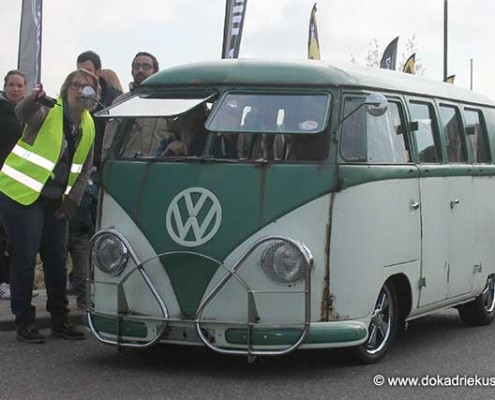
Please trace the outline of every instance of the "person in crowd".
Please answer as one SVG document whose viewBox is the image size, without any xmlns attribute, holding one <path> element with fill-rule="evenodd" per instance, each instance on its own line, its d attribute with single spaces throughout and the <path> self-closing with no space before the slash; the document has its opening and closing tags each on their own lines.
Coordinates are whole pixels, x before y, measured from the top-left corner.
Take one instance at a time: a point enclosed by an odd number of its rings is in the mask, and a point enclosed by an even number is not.
<svg viewBox="0 0 495 400">
<path fill-rule="evenodd" d="M 112 104 L 113 102 L 123 92 L 110 85 L 102 76 L 102 63 L 99 55 L 92 51 L 86 51 L 78 55 L 76 63 L 78 69 L 85 69 L 97 76 L 99 81 L 98 103 L 92 112 L 95 113 L 104 108 Z M 101 148 L 105 129 L 106 119 L 98 118 L 95 122 L 96 135 L 95 140 L 93 165 L 96 171 L 99 171 L 101 162 Z"/>
<path fill-rule="evenodd" d="M 23 130 L 24 124 L 17 119 L 14 110 L 15 106 L 22 100 L 25 94 L 27 81 L 24 74 L 18 70 L 11 70 L 6 75 L 4 79 L 4 91 L 0 93 L 0 168 L 2 167 L 6 158 L 13 148 L 21 136 Z M 10 299 L 9 257 L 8 256 L 7 239 L 4 227 L 0 224 L 0 299 Z"/>
<path fill-rule="evenodd" d="M 118 76 L 116 72 L 111 69 L 101 69 L 101 78 L 103 78 L 108 84 L 117 89 L 120 93 L 124 93 L 123 87 Z"/>
<path fill-rule="evenodd" d="M 18 340 L 31 343 L 43 343 L 46 337 L 40 332 L 35 323 L 35 308 L 31 303 L 36 255 L 39 250 L 43 268 L 47 298 L 46 309 L 51 314 L 52 336 L 68 339 L 85 339 L 85 333 L 70 323 L 66 288 L 67 276 L 67 254 L 68 220 L 77 210 L 87 184 L 92 166 L 92 155 L 95 132 L 93 120 L 89 110 L 94 104 L 81 95 L 85 87 L 90 86 L 98 93 L 98 78 L 83 68 L 72 72 L 65 78 L 55 105 L 49 103 L 42 85 L 35 87 L 30 95 L 25 97 L 15 108 L 16 115 L 26 126 L 20 139 L 7 157 L 0 173 L 0 219 L 6 229 L 10 251 L 10 269 L 11 308 L 14 315 Z"/>
<path fill-rule="evenodd" d="M 95 119 L 95 137 L 93 163 L 93 170 L 90 181 L 86 188 L 79 208 L 69 224 L 68 250 L 72 261 L 72 269 L 70 275 L 70 283 L 69 294 L 76 295 L 76 303 L 78 307 L 83 309 L 87 307 L 86 292 L 86 281 L 89 268 L 89 255 L 90 239 L 94 232 L 94 221 L 96 221 L 96 208 L 98 193 L 98 188 L 101 165 L 101 148 L 105 129 L 106 119 Z M 78 69 L 85 69 L 98 77 L 99 89 L 93 112 L 94 113 L 110 105 L 122 92 L 107 82 L 102 76 L 102 65 L 100 56 L 92 51 L 85 51 L 77 57 L 76 64 Z"/>
<path fill-rule="evenodd" d="M 125 145 L 119 155 L 125 157 L 144 157 L 153 155 L 162 140 L 170 135 L 167 123 L 164 118 L 138 118 L 133 121 Z M 159 71 L 159 63 L 155 56 L 147 52 L 142 51 L 137 53 L 133 59 L 131 66 L 131 72 L 133 79 L 129 86 L 130 92 L 122 94 L 114 100 L 114 104 L 118 103 L 132 96 L 136 90 L 143 82 L 147 78 Z M 104 137 L 102 158 L 104 158 L 108 150 L 112 144 L 119 126 L 119 119 L 113 119 L 107 125 Z"/>
</svg>

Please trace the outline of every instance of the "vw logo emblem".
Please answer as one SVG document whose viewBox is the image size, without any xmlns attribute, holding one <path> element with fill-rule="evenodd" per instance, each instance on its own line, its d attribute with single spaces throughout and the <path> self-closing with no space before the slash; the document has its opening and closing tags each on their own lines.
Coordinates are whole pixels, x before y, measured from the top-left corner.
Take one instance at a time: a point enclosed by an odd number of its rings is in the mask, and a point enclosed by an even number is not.
<svg viewBox="0 0 495 400">
<path fill-rule="evenodd" d="M 198 187 L 193 187 L 182 191 L 175 196 L 171 202 L 167 211 L 166 218 L 166 228 L 169 235 L 174 241 L 180 245 L 187 247 L 194 247 L 202 245 L 212 239 L 217 232 L 220 226 L 222 218 L 222 212 L 220 204 L 216 196 L 210 191 L 204 188 Z"/>
</svg>

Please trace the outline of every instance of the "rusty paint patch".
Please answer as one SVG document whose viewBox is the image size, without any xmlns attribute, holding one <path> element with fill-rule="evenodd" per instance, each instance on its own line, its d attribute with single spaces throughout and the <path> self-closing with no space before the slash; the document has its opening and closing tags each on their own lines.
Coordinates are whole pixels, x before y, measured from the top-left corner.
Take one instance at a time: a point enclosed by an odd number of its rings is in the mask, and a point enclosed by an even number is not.
<svg viewBox="0 0 495 400">
<path fill-rule="evenodd" d="M 341 319 L 340 315 L 339 314 L 335 309 L 334 306 L 335 296 L 333 293 L 329 293 L 329 301 L 327 311 L 328 309 L 328 316 L 327 314 L 328 320 L 328 321 L 332 321 Z M 349 319 L 348 316 L 347 319 Z"/>
<path fill-rule="evenodd" d="M 329 193 L 330 199 L 330 204 L 328 212 L 328 222 L 326 226 L 325 243 L 325 259 L 324 264 L 326 269 L 325 271 L 323 292 L 322 292 L 320 312 L 320 321 L 328 321 L 330 316 L 330 312 L 333 311 L 332 298 L 329 288 L 330 286 L 330 247 L 332 215 L 333 205 L 333 197 L 332 193 Z"/>
</svg>

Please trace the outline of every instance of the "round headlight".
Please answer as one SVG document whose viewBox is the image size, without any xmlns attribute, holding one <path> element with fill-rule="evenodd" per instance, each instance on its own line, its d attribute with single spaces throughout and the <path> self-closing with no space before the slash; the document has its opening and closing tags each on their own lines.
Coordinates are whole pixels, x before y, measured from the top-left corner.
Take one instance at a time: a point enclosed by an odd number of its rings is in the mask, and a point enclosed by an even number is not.
<svg viewBox="0 0 495 400">
<path fill-rule="evenodd" d="M 301 279 L 309 266 L 306 259 L 297 246 L 289 242 L 279 241 L 267 247 L 263 253 L 261 260 L 261 265 L 265 273 L 272 279 L 278 282 L 285 283 L 294 283 Z"/>
<path fill-rule="evenodd" d="M 127 262 L 129 255 L 128 249 L 119 237 L 111 233 L 107 233 L 99 236 L 95 241 L 92 250 L 92 261 L 100 270 L 111 275 L 117 275 L 122 272 Z"/>
</svg>

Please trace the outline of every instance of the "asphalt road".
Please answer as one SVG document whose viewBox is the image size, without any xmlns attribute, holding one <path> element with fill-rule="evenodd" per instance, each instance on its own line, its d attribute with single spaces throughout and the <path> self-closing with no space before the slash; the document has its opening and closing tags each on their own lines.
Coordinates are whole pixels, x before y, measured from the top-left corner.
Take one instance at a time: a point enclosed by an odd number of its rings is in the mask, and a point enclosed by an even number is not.
<svg viewBox="0 0 495 400">
<path fill-rule="evenodd" d="M 127 350 L 120 354 L 114 348 L 100 344 L 93 338 L 80 342 L 51 339 L 42 345 L 31 345 L 16 342 L 13 332 L 0 332 L 0 400 L 103 399 L 264 399 L 433 399 L 495 399 L 495 386 L 489 387 L 460 385 L 453 386 L 393 387 L 386 382 L 380 387 L 373 383 L 374 376 L 381 375 L 386 379 L 392 377 L 420 377 L 432 384 L 438 378 L 452 378 L 457 374 L 465 378 L 491 378 L 495 383 L 495 324 L 487 327 L 469 328 L 462 325 L 453 310 L 430 316 L 411 323 L 407 332 L 398 339 L 392 352 L 379 364 L 368 366 L 355 365 L 346 352 L 333 350 L 300 351 L 282 358 L 261 359 L 250 365 L 245 359 L 222 356 L 203 349 L 190 347 L 160 346 L 145 350 Z"/>
</svg>

